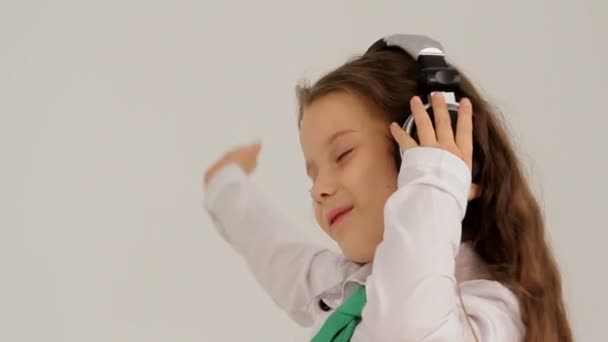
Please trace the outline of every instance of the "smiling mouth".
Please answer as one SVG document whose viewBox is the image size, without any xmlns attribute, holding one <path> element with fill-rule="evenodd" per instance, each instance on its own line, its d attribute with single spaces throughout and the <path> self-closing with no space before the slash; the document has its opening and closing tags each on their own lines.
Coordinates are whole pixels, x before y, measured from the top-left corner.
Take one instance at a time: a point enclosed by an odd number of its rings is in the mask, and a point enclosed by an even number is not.
<svg viewBox="0 0 608 342">
<path fill-rule="evenodd" d="M 332 218 L 330 221 L 330 227 L 332 227 L 343 220 L 345 216 L 349 214 L 353 208 L 351 207 L 342 211 L 333 217 Z"/>
</svg>

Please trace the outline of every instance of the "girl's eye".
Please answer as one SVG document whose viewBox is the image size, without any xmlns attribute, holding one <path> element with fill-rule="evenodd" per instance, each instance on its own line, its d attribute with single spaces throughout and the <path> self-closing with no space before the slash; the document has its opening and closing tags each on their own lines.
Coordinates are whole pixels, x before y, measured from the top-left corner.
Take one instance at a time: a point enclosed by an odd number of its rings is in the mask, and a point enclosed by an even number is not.
<svg viewBox="0 0 608 342">
<path fill-rule="evenodd" d="M 343 153 L 337 158 L 337 162 L 341 161 L 344 157 L 346 157 L 349 153 L 353 151 L 353 149 L 350 149 L 348 150 Z"/>
</svg>

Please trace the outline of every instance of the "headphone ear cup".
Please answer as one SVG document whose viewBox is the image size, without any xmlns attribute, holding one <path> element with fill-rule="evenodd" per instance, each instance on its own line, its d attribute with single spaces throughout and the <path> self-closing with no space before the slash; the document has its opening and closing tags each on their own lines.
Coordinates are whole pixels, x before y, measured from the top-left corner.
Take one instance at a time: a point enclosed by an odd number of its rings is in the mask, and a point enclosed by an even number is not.
<svg viewBox="0 0 608 342">
<path fill-rule="evenodd" d="M 458 107 L 449 110 L 448 111 L 450 115 L 452 130 L 455 134 L 456 130 L 458 114 Z M 412 126 L 412 129 L 410 134 L 415 141 L 420 145 L 420 141 L 417 132 L 415 122 Z M 428 107 L 426 110 L 429 116 L 434 129 L 435 129 L 435 123 L 434 112 L 432 107 Z"/>
</svg>

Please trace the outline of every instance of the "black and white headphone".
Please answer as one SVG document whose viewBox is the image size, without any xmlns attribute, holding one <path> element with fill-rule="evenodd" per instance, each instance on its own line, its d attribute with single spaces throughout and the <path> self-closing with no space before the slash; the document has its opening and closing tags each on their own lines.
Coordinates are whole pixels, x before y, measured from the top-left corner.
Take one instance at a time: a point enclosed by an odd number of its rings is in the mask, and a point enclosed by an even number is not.
<svg viewBox="0 0 608 342">
<path fill-rule="evenodd" d="M 446 63 L 444 49 L 440 43 L 426 36 L 407 34 L 394 34 L 382 38 L 378 40 L 368 48 L 367 53 L 398 48 L 403 52 L 409 54 L 420 66 L 422 78 L 418 81 L 421 94 L 419 94 L 432 120 L 433 116 L 431 101 L 431 95 L 435 92 L 442 92 L 446 101 L 451 118 L 453 131 L 455 131 L 460 99 L 460 76 L 457 70 Z M 403 124 L 403 129 L 407 132 L 418 142 L 413 115 L 409 114 Z M 478 150 L 474 150 L 472 173 L 473 181 L 477 181 L 481 171 L 480 159 Z"/>
</svg>

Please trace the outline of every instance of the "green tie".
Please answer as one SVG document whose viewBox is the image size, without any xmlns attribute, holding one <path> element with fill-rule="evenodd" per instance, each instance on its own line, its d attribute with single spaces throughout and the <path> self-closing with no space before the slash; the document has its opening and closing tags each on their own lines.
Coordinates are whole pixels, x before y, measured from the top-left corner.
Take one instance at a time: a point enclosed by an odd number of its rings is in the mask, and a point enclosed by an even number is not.
<svg viewBox="0 0 608 342">
<path fill-rule="evenodd" d="M 356 326 L 361 320 L 361 313 L 366 301 L 366 296 L 365 287 L 361 286 L 349 297 L 344 301 L 342 305 L 335 310 L 328 318 L 317 334 L 313 337 L 312 342 L 349 342 L 355 330 Z"/>
</svg>

